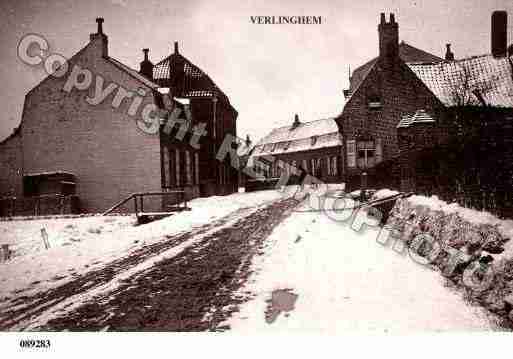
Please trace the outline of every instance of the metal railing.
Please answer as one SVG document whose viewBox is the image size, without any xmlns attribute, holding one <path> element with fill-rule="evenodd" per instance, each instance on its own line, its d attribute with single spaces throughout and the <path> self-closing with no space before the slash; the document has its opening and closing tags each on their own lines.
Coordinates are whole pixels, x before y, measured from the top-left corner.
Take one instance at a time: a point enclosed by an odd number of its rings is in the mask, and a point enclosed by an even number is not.
<svg viewBox="0 0 513 359">
<path fill-rule="evenodd" d="M 163 214 L 186 210 L 188 210 L 187 201 L 185 194 L 185 191 L 181 191 L 175 190 L 176 191 L 156 192 L 148 192 L 134 193 L 129 196 L 116 204 L 103 213 L 104 216 L 110 214 L 116 210 L 130 201 L 133 200 L 134 208 L 134 212 L 138 217 L 142 214 Z M 171 210 L 155 213 L 144 213 L 144 197 L 152 197 L 159 196 L 163 197 L 172 195 L 178 197 L 176 205 L 166 207 Z"/>
</svg>

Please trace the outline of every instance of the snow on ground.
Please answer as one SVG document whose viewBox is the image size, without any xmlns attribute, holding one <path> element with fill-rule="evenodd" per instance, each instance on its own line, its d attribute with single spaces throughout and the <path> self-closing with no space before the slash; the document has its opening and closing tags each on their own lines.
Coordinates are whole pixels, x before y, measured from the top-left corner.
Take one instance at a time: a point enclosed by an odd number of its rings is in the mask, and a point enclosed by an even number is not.
<svg viewBox="0 0 513 359">
<path fill-rule="evenodd" d="M 123 228 L 132 226 L 137 222 L 134 216 L 93 216 L 89 217 L 63 218 L 0 221 L 0 245 L 7 244 L 12 252 L 12 257 L 17 257 L 35 253 L 46 249 L 42 237 L 41 229 L 44 229 L 48 236 L 48 241 L 51 247 L 55 247 L 71 245 L 75 243 L 93 238 L 102 233 L 111 233 L 119 230 Z"/>
<path fill-rule="evenodd" d="M 12 297 L 14 290 L 28 296 L 47 289 L 59 286 L 73 279 L 73 277 L 102 267 L 107 263 L 126 256 L 143 246 L 161 241 L 168 235 L 172 235 L 188 232 L 195 228 L 209 223 L 240 209 L 248 207 L 255 207 L 281 198 L 282 194 L 271 190 L 248 193 L 239 193 L 226 196 L 216 196 L 205 198 L 198 198 L 188 202 L 192 210 L 178 213 L 170 217 L 141 226 L 126 226 L 120 225 L 119 230 L 97 233 L 93 236 L 89 231 L 78 231 L 72 244 L 63 246 L 54 246 L 49 249 L 30 253 L 0 264 L 0 297 Z M 29 238 L 24 241 L 30 241 L 38 224 L 31 225 L 30 221 L 8 222 L 16 227 L 17 238 Z M 84 228 L 88 227 L 97 229 L 103 226 L 110 217 L 99 217 L 92 217 Z M 54 219 L 47 222 L 49 228 L 66 228 L 66 224 L 59 224 L 64 219 Z M 68 243 L 65 238 L 57 239 L 49 236 L 54 243 Z M 66 233 L 63 229 L 60 234 Z"/>
<path fill-rule="evenodd" d="M 412 261 L 407 254 L 402 255 L 376 242 L 377 229 L 369 228 L 359 233 L 351 230 L 347 222 L 335 222 L 321 212 L 303 211 L 294 213 L 276 229 L 266 241 L 263 255 L 255 258 L 252 264 L 254 272 L 238 294 L 245 295 L 249 292 L 255 296 L 240 307 L 240 312 L 236 313 L 226 322 L 234 332 L 279 331 L 299 330 L 332 332 L 349 331 L 394 332 L 464 330 L 489 330 L 494 328 L 483 309 L 466 304 L 460 294 L 444 286 L 442 277 L 437 273 Z M 293 311 L 280 313 L 274 323 L 267 323 L 265 315 L 273 292 L 288 289 L 297 296 Z"/>
</svg>

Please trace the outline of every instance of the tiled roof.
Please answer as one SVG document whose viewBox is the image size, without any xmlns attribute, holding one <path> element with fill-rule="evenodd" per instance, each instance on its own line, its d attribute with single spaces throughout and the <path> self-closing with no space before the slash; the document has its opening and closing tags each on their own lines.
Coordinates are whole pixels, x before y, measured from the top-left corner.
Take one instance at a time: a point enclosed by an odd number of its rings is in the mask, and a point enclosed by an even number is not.
<svg viewBox="0 0 513 359">
<path fill-rule="evenodd" d="M 185 77 L 184 84 L 184 93 L 179 95 L 186 97 L 210 97 L 217 96 L 229 103 L 228 97 L 224 94 L 207 74 L 179 53 L 174 53 L 154 65 L 153 74 L 154 81 L 164 86 L 170 86 L 172 83 L 172 76 L 177 71 L 181 71 L 181 67 L 178 69 L 178 64 L 182 64 Z M 175 65 L 177 68 L 173 68 Z"/>
<path fill-rule="evenodd" d="M 111 57 L 108 57 L 107 60 L 122 70 L 152 89 L 158 89 L 159 86 L 155 83 L 139 73 L 135 70 L 125 65 L 119 61 Z"/>
<path fill-rule="evenodd" d="M 443 59 L 417 48 L 410 45 L 403 41 L 399 45 L 399 56 L 404 62 L 408 63 L 429 62 L 438 62 L 443 61 Z M 356 90 L 366 77 L 377 61 L 379 57 L 376 57 L 363 65 L 354 70 L 351 76 L 350 89 L 351 94 Z"/>
<path fill-rule="evenodd" d="M 428 113 L 424 110 L 418 110 L 412 115 L 407 115 L 403 117 L 402 117 L 397 126 L 397 128 L 405 128 L 409 127 L 414 124 L 421 123 L 432 123 L 436 122 L 432 115 Z"/>
<path fill-rule="evenodd" d="M 271 133 L 259 141 L 255 147 L 252 156 L 259 156 L 271 154 L 279 154 L 310 150 L 329 147 L 340 146 L 343 144 L 335 119 L 329 118 L 299 124 L 298 126 L 286 126 L 274 129 Z"/>
<path fill-rule="evenodd" d="M 505 107 L 513 108 L 513 57 L 506 57 L 496 58 L 491 55 L 483 55 L 450 62 L 414 64 L 407 64 L 416 75 L 446 107 L 450 107 L 459 105 Z"/>
</svg>

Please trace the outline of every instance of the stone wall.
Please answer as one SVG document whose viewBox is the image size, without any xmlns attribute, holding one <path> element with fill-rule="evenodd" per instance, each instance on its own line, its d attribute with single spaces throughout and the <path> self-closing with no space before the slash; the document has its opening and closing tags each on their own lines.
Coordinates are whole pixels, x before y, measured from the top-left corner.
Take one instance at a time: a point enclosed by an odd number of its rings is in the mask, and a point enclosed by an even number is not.
<svg viewBox="0 0 513 359">
<path fill-rule="evenodd" d="M 13 197 L 0 199 L 0 217 L 34 216 L 56 215 L 75 214 L 80 213 L 80 202 L 78 196 L 45 195 L 47 196 L 27 197 Z"/>
<path fill-rule="evenodd" d="M 395 249 L 400 248 L 421 265 L 426 265 L 438 271 L 448 279 L 449 283 L 460 289 L 468 300 L 478 303 L 502 318 L 504 327 L 512 328 L 513 322 L 512 303 L 508 304 L 513 292 L 513 253 L 504 251 L 513 232 L 513 227 L 506 231 L 508 224 L 491 215 L 453 205 L 449 206 L 438 199 L 415 196 L 408 199 L 398 199 L 386 223 L 386 227 L 392 234 L 388 241 L 399 240 L 404 246 L 393 245 Z M 432 237 L 435 244 L 419 239 L 426 234 Z M 417 258 L 412 253 L 417 253 Z"/>
</svg>

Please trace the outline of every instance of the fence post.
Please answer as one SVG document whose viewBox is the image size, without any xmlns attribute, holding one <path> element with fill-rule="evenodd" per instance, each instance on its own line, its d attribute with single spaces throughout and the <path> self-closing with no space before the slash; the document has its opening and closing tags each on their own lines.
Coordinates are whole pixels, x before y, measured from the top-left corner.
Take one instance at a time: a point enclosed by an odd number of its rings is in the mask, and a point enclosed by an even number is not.
<svg viewBox="0 0 513 359">
<path fill-rule="evenodd" d="M 2 253 L 3 261 L 6 261 L 10 259 L 11 253 L 10 249 L 8 244 L 2 244 Z"/>
<path fill-rule="evenodd" d="M 48 240 L 48 235 L 44 227 L 43 229 L 42 227 L 41 232 L 42 238 L 46 249 L 48 250 L 50 248 L 50 244 Z"/>
</svg>

